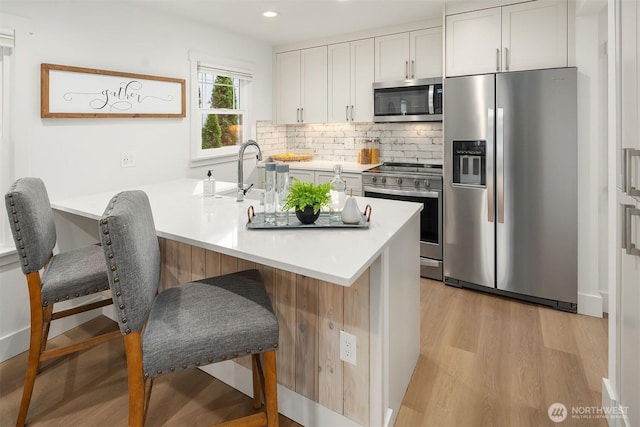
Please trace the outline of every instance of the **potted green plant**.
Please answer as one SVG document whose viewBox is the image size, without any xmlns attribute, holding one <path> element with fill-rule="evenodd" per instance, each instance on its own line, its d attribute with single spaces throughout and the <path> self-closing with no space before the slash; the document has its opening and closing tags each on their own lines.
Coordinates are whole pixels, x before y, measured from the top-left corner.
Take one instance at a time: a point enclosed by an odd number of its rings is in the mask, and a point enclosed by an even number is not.
<svg viewBox="0 0 640 427">
<path fill-rule="evenodd" d="M 299 181 L 295 179 L 289 189 L 289 194 L 287 195 L 283 209 L 294 209 L 297 219 L 304 224 L 312 224 L 318 219 L 321 209 L 329 204 L 330 200 L 330 191 L 331 187 L 330 183 L 325 183 L 316 185 L 312 182 Z"/>
</svg>

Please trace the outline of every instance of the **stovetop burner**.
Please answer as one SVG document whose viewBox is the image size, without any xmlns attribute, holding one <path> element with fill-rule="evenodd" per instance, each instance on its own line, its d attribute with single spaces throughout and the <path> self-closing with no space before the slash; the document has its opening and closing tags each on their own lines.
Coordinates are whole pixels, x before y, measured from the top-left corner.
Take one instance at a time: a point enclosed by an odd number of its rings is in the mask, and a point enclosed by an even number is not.
<svg viewBox="0 0 640 427">
<path fill-rule="evenodd" d="M 366 171 L 368 173 L 381 173 L 404 174 L 419 174 L 438 175 L 442 175 L 442 165 L 425 164 L 415 163 L 408 163 L 386 162 L 381 165 Z"/>
</svg>

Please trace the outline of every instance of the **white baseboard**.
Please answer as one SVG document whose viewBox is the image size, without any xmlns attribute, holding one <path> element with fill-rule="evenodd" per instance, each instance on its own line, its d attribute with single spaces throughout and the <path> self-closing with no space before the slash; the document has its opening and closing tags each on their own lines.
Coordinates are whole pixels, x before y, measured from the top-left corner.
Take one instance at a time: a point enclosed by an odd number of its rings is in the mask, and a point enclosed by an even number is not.
<svg viewBox="0 0 640 427">
<path fill-rule="evenodd" d="M 604 313 L 608 313 L 609 311 L 609 295 L 608 291 L 600 291 L 600 292 L 602 299 L 602 309 Z"/>
<path fill-rule="evenodd" d="M 589 294 L 578 292 L 578 313 L 581 314 L 602 318 L 603 316 L 603 299 L 601 295 L 593 294 Z"/>
<path fill-rule="evenodd" d="M 306 427 L 362 427 L 358 423 L 323 406 L 278 384 L 278 412 Z M 249 396 L 253 395 L 252 374 L 250 370 L 232 361 L 225 361 L 202 367 L 200 369 L 236 389 Z"/>
<path fill-rule="evenodd" d="M 23 352 L 28 350 L 30 338 L 30 325 L 22 329 L 0 338 L 0 362 L 7 360 Z M 52 322 L 49 334 L 49 338 L 55 337 L 100 315 L 102 311 L 94 310 L 89 312 L 70 317 L 57 320 Z M 93 296 L 92 298 L 82 301 L 82 304 L 101 300 L 101 296 Z M 69 308 L 73 305 L 66 306 L 65 304 L 64 308 Z M 58 306 L 55 307 L 57 312 Z"/>
<path fill-rule="evenodd" d="M 609 381 L 607 378 L 602 378 L 602 407 L 607 408 L 616 407 L 617 405 L 616 397 Z M 609 427 L 617 427 L 617 418 L 613 418 L 608 415 L 606 419 Z"/>
<path fill-rule="evenodd" d="M 21 330 L 17 331 L 0 338 L 0 362 L 3 362 L 23 352 L 29 348 L 30 334 L 30 327 L 27 327 Z"/>
</svg>

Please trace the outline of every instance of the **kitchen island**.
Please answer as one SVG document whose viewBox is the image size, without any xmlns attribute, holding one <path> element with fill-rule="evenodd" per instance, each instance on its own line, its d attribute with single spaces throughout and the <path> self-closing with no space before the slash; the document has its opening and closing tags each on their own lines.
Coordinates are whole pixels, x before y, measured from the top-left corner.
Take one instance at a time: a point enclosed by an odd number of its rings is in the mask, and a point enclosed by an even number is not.
<svg viewBox="0 0 640 427">
<path fill-rule="evenodd" d="M 371 223 L 368 229 L 252 230 L 246 228 L 248 206 L 258 204 L 255 200 L 235 201 L 235 197 L 202 197 L 202 181 L 184 179 L 137 187 L 149 195 L 162 254 L 161 289 L 188 281 L 255 267 L 261 271 L 280 324 L 280 345 L 278 353 L 279 412 L 306 426 L 384 426 L 393 424 L 419 355 L 419 227 L 421 204 L 375 199 L 356 198 L 361 211 L 369 203 L 372 208 Z M 59 222 L 94 221 L 97 236 L 97 221 L 116 191 L 52 201 Z M 252 392 L 251 374 L 246 361 L 240 359 L 206 366 L 201 369 L 247 394 Z M 340 330 L 356 337 L 355 365 L 340 359 Z M 228 188 L 230 183 L 218 183 L 218 188 Z"/>
</svg>

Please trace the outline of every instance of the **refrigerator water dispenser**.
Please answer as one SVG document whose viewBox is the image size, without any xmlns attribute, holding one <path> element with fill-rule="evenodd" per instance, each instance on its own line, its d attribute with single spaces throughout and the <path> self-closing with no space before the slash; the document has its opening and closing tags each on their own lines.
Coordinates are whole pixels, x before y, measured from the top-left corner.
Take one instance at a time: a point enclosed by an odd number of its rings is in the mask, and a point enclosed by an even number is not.
<svg viewBox="0 0 640 427">
<path fill-rule="evenodd" d="M 458 184 L 476 186 L 486 186 L 486 141 L 482 140 L 466 141 L 459 141 L 453 140 L 453 183 Z"/>
</svg>

